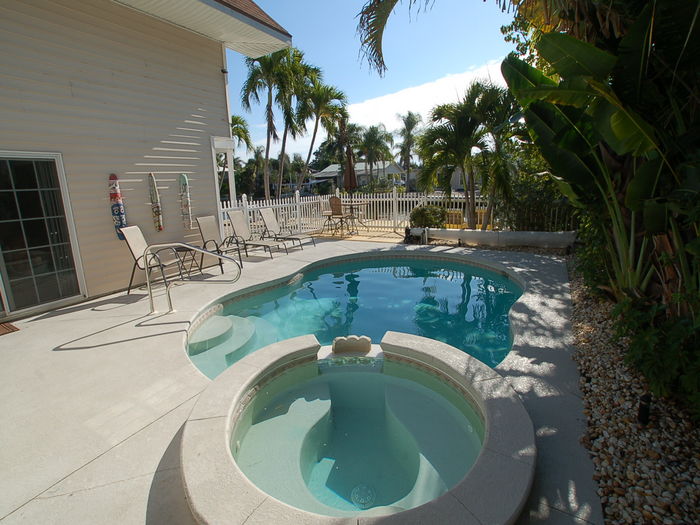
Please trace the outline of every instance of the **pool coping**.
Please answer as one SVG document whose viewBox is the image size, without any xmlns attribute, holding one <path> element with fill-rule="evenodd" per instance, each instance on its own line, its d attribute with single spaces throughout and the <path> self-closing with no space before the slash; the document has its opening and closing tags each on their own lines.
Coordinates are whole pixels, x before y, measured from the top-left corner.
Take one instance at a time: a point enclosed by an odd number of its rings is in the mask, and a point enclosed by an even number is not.
<svg viewBox="0 0 700 525">
<path fill-rule="evenodd" d="M 181 443 L 182 478 L 188 503 L 195 519 L 200 523 L 348 523 L 403 523 L 407 521 L 418 523 L 514 523 L 526 502 L 533 482 L 536 460 L 535 436 L 531 420 L 518 395 L 504 378 L 493 369 L 450 345 L 415 335 L 388 331 L 379 345 L 388 357 L 415 362 L 446 378 L 468 393 L 485 420 L 484 442 L 479 456 L 463 480 L 443 495 L 418 507 L 390 515 L 361 514 L 345 517 L 324 516 L 292 507 L 263 492 L 240 471 L 231 454 L 230 441 L 236 419 L 247 402 L 260 387 L 260 383 L 281 370 L 314 359 L 321 346 L 312 334 L 274 343 L 247 356 L 218 376 L 200 396 L 185 425 Z"/>
</svg>

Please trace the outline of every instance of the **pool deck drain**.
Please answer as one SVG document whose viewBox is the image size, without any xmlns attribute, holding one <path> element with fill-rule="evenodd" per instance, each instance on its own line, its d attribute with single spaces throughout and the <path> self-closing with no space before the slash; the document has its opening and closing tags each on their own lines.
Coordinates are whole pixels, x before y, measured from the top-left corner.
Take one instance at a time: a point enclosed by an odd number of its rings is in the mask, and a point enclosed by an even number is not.
<svg viewBox="0 0 700 525">
<path fill-rule="evenodd" d="M 0 460 L 0 524 L 17 523 L 195 523 L 185 500 L 180 478 L 179 447 L 181 429 L 196 400 L 210 382 L 191 364 L 183 349 L 184 335 L 195 313 L 222 294 L 293 274 L 311 262 L 330 257 L 365 252 L 410 251 L 466 255 L 509 267 L 530 284 L 526 299 L 515 304 L 513 315 L 522 320 L 528 336 L 496 369 L 518 392 L 534 424 L 539 454 L 532 493 L 518 523 L 604 523 L 589 455 L 578 441 L 585 427 L 576 366 L 571 357 L 570 302 L 566 267 L 562 258 L 524 253 L 431 246 L 411 246 L 323 239 L 317 245 L 271 259 L 256 255 L 246 260 L 241 279 L 234 285 L 209 286 L 183 285 L 172 290 L 176 313 L 148 316 L 148 300 L 143 289 L 129 295 L 121 293 L 14 322 L 21 330 L 0 337 L 0 405 L 3 417 L 0 434 L 3 451 Z M 161 295 L 157 304 L 163 309 L 166 303 Z M 210 279 L 222 279 L 215 270 Z"/>
</svg>

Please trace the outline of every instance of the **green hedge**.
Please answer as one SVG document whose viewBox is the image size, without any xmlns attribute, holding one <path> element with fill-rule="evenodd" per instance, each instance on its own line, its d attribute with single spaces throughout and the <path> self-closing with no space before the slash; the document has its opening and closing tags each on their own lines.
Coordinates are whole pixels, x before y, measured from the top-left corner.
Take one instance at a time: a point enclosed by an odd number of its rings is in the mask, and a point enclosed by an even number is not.
<svg viewBox="0 0 700 525">
<path fill-rule="evenodd" d="M 430 205 L 415 207 L 411 212 L 410 219 L 411 227 L 420 227 L 443 228 L 445 227 L 447 216 L 447 211 L 444 207 Z"/>
</svg>

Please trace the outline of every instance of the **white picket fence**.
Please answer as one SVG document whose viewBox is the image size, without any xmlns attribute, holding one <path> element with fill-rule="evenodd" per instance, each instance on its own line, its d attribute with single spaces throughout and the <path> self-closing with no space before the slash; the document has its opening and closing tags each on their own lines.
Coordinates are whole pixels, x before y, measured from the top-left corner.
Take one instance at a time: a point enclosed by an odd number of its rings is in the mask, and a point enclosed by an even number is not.
<svg viewBox="0 0 700 525">
<path fill-rule="evenodd" d="M 352 205 L 353 213 L 358 220 L 359 230 L 396 232 L 403 234 L 403 230 L 409 223 L 411 211 L 418 206 L 428 204 L 436 204 L 445 205 L 454 210 L 462 209 L 464 205 L 464 195 L 453 195 L 449 198 L 443 195 L 429 195 L 418 193 L 399 193 L 395 188 L 392 192 L 365 194 L 356 193 L 352 195 L 336 193 L 346 207 Z M 280 224 L 301 231 L 314 231 L 322 229 L 327 219 L 322 213 L 329 210 L 329 195 L 318 195 L 301 197 L 298 191 L 291 197 L 278 199 L 250 201 L 245 194 L 238 202 L 221 201 L 220 208 L 225 233 L 230 234 L 228 218 L 226 212 L 230 210 L 243 210 L 249 221 L 251 231 L 256 234 L 262 234 L 265 229 L 257 209 L 269 207 L 274 209 Z M 477 209 L 483 213 L 485 206 Z"/>
</svg>

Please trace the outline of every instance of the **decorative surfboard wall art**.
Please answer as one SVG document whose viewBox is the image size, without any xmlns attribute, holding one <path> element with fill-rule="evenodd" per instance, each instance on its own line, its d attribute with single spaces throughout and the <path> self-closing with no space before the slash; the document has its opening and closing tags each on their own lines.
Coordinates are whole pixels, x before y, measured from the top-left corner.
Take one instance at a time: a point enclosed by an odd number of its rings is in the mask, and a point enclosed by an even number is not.
<svg viewBox="0 0 700 525">
<path fill-rule="evenodd" d="M 188 178 L 186 174 L 180 174 L 179 179 L 179 194 L 182 218 L 184 227 L 187 229 L 193 229 L 191 207 L 191 202 L 189 184 Z"/>
<path fill-rule="evenodd" d="M 156 231 L 162 231 L 164 228 L 161 204 L 159 192 L 154 174 L 149 172 L 149 188 L 151 204 L 152 217 Z"/>
<path fill-rule="evenodd" d="M 108 182 L 110 204 L 112 217 L 117 236 L 120 240 L 124 240 L 124 236 L 119 229 L 127 226 L 127 222 L 124 205 L 120 189 L 118 176 L 115 174 L 110 174 Z"/>
</svg>

